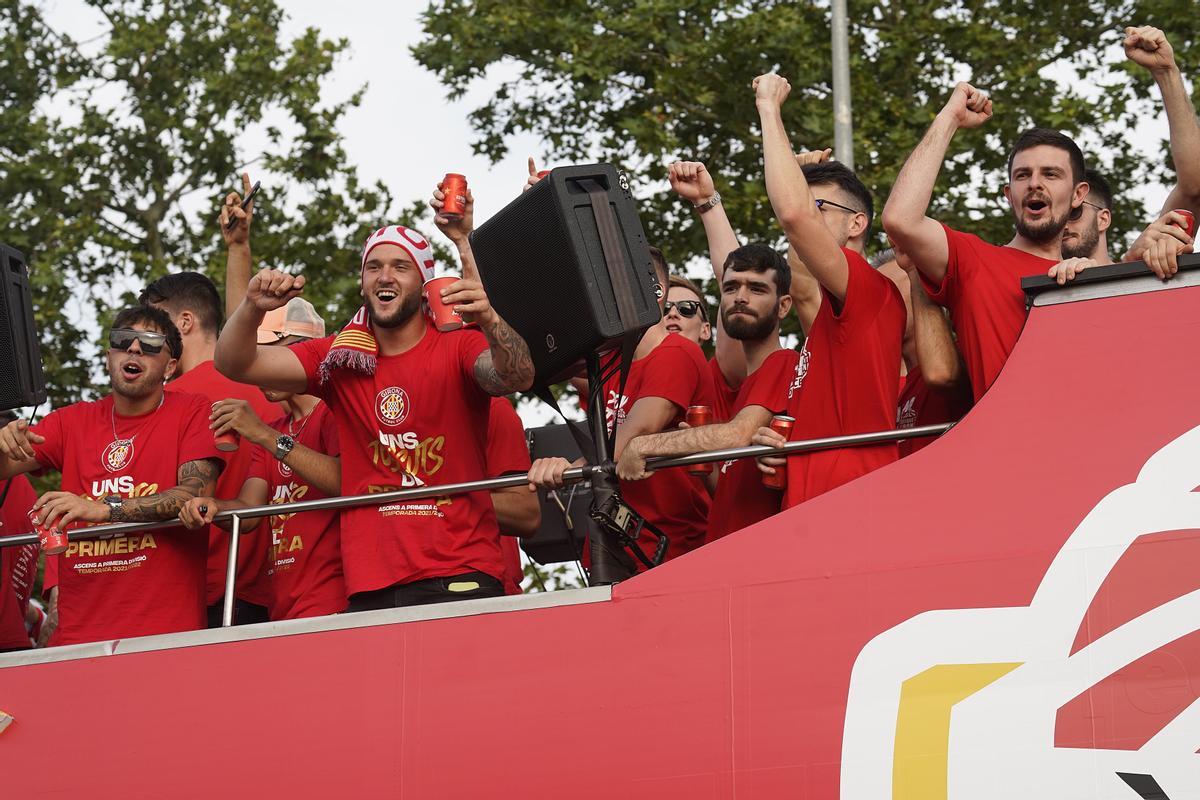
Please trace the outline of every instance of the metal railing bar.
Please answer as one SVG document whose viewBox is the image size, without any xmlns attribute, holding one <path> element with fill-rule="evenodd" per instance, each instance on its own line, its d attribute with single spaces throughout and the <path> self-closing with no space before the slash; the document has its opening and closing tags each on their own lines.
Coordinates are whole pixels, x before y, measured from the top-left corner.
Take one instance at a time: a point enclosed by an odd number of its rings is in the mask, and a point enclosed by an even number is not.
<svg viewBox="0 0 1200 800">
<path fill-rule="evenodd" d="M 340 509 L 422 499 L 480 491 L 490 491 L 524 485 L 528 482 L 527 476 L 518 474 L 498 478 L 413 488 L 373 494 L 344 496 L 246 508 L 216 514 L 215 520 L 232 521 L 317 510 Z M 774 455 L 787 455 L 852 446 L 866 446 L 908 439 L 938 436 L 951 429 L 956 422 L 905 429 L 900 429 L 790 442 L 778 448 L 751 446 L 698 453 L 686 456 L 648 459 L 647 466 L 656 469 Z M 151 529 L 162 529 L 182 526 L 178 519 L 159 522 L 108 524 L 68 531 L 70 542 L 121 535 Z M 570 468 L 563 473 L 564 484 L 577 483 L 588 479 L 605 468 L 593 465 Z M 39 540 L 35 533 L 0 538 L 0 548 L 36 544 Z"/>
</svg>

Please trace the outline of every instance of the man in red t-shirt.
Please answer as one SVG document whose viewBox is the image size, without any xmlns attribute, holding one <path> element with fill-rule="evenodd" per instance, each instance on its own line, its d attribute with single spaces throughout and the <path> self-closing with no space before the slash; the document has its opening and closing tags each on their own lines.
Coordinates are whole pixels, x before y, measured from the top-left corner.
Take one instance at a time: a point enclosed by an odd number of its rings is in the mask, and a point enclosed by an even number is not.
<svg viewBox="0 0 1200 800">
<path fill-rule="evenodd" d="M 31 593 L 37 570 L 38 546 L 34 544 L 0 549 L 0 652 L 27 649 L 32 645 L 26 618 Z M 18 475 L 0 483 L 0 538 L 31 533 L 33 527 L 27 515 L 37 499 L 32 486 L 24 475 Z"/>
<path fill-rule="evenodd" d="M 883 225 L 892 241 L 913 259 L 934 302 L 949 308 L 976 402 L 995 380 L 1017 340 L 1026 315 L 1025 297 L 1020 287 L 1021 277 L 1044 274 L 1061 259 L 1061 235 L 1073 210 L 1079 207 L 1088 191 L 1083 154 L 1070 138 L 1054 130 L 1034 128 L 1021 133 L 1009 157 L 1009 182 L 1003 189 L 1015 217 L 1016 233 L 1007 246 L 992 245 L 975 236 L 955 231 L 924 215 L 942 162 L 955 131 L 980 126 L 992 115 L 992 103 L 985 93 L 960 82 L 899 174 L 883 212 Z"/>
<path fill-rule="evenodd" d="M 630 439 L 676 428 L 684 420 L 687 408 L 693 405 L 713 406 L 715 401 L 708 367 L 698 344 L 657 324 L 645 332 L 636 347 L 623 392 L 616 374 L 600 390 L 604 393 L 606 422 L 610 435 L 615 431 L 614 457 L 619 460 Z M 666 560 L 679 556 L 702 545 L 711 502 L 703 480 L 680 467 L 656 473 L 645 481 L 620 482 L 620 497 L 653 527 L 667 537 Z M 561 488 L 563 473 L 570 465 L 564 458 L 539 459 L 530 470 L 531 488 Z M 650 248 L 660 287 L 669 285 L 669 270 L 660 249 Z M 654 556 L 658 539 L 647 534 L 638 541 L 647 558 Z M 665 303 L 665 297 L 659 297 L 660 306 Z M 620 358 L 615 352 L 608 358 Z"/>
<path fill-rule="evenodd" d="M 536 495 L 530 494 L 523 485 L 490 492 L 501 536 L 500 540 L 504 561 L 504 572 L 502 579 L 506 595 L 521 594 L 523 573 L 517 537 L 534 536 L 540 524 L 540 509 Z M 509 400 L 501 397 L 493 397 L 491 401 L 487 438 L 487 478 L 528 473 L 531 465 L 529 448 L 521 421 Z"/>
<path fill-rule="evenodd" d="M 722 266 L 720 323 L 727 334 L 743 348 L 749 371 L 729 412 L 729 421 L 705 426 L 638 436 L 631 439 L 620 453 L 616 473 L 624 482 L 639 481 L 653 474 L 646 470 L 646 459 L 655 456 L 675 456 L 748 445 L 756 429 L 769 422 L 773 414 L 783 411 L 798 353 L 781 347 L 778 323 L 791 309 L 790 272 L 782 256 L 768 245 L 750 244 L 732 250 Z M 753 461 L 745 459 L 722 463 L 706 527 L 706 541 L 720 537 L 778 512 L 781 494 L 764 486 Z"/>
<path fill-rule="evenodd" d="M 822 299 L 807 335 L 788 393 L 788 413 L 795 421 L 789 437 L 792 441 L 885 430 L 894 427 L 902 341 L 907 320 L 905 303 L 894 283 L 866 262 L 861 253 L 846 246 L 849 239 L 863 240 L 871 227 L 872 197 L 851 170 L 837 163 L 798 165 L 782 121 L 782 106 L 790 91 L 790 83 L 774 72 L 756 77 L 754 86 L 763 134 L 766 187 L 774 212 L 798 257 L 820 286 Z M 788 457 L 784 507 L 796 505 L 897 459 L 896 444 L 817 451 Z M 755 444 L 781 445 L 785 438 L 765 427 L 755 435 Z M 768 463 L 763 471 L 775 471 Z"/>
<path fill-rule="evenodd" d="M 165 276 L 149 284 L 140 295 L 141 302 L 160 308 L 169 313 L 183 340 L 183 355 L 180 360 L 180 375 L 168 384 L 168 391 L 179 391 L 202 395 L 212 403 L 227 399 L 247 401 L 260 418 L 273 420 L 282 413 L 279 406 L 270 402 L 254 387 L 234 382 L 217 372 L 213 363 L 215 345 L 223 317 L 223 309 L 219 293 L 210 278 L 196 272 L 182 272 Z M 240 625 L 265 621 L 270 588 L 266 576 L 268 538 L 254 533 L 245 535 L 239 544 L 235 619 Z M 225 533 L 214 527 L 208 530 L 206 594 L 209 627 L 219 627 L 225 585 L 229 540 Z M 252 449 L 249 443 L 241 442 L 237 450 L 230 454 L 215 491 L 217 498 L 230 499 L 237 496 L 249 468 Z M 232 238 L 245 235 L 245 227 L 231 231 L 223 224 L 219 226 L 228 243 Z"/>
<path fill-rule="evenodd" d="M 442 291 L 442 301 L 455 308 L 470 328 L 440 333 L 421 312 L 423 283 L 434 275 L 435 264 L 431 244 L 415 230 L 399 226 L 381 228 L 369 237 L 363 251 L 360 282 L 365 303 L 339 335 L 283 348 L 255 347 L 255 332 L 265 312 L 281 306 L 303 289 L 305 278 L 267 269 L 252 277 L 242 304 L 225 325 L 217 345 L 216 364 L 223 373 L 235 379 L 283 391 L 309 393 L 325 399 L 337 421 L 342 457 L 342 495 L 355 495 L 482 479 L 486 474 L 486 439 L 490 397 L 530 388 L 534 367 L 525 342 L 493 310 L 480 284 L 467 237 L 471 227 L 471 199 L 468 192 L 464 217 L 452 221 L 438 214 L 436 221 L 458 248 L 465 276 Z M 346 510 L 342 516 L 342 551 L 350 611 L 502 595 L 503 559 L 495 513 L 486 491 L 449 497 L 371 505 Z"/>
<path fill-rule="evenodd" d="M 33 428 L 18 420 L 0 429 L 0 478 L 46 469 L 62 472 L 61 491 L 45 493 L 34 505 L 41 526 L 65 530 L 75 523 L 147 522 L 173 519 L 187 499 L 211 493 L 223 464 L 208 426 L 209 404 L 200 396 L 163 390 L 163 383 L 174 371 L 182 346 L 179 336 L 165 311 L 141 305 L 119 312 L 109 333 L 107 364 L 113 392 L 97 401 L 80 402 L 52 412 Z M 207 543 L 193 533 L 176 530 L 152 530 L 103 539 L 72 541 L 58 559 L 58 626 L 49 644 L 67 644 L 198 629 L 204 625 L 204 558 Z"/>
<path fill-rule="evenodd" d="M 340 463 L 336 424 L 325 403 L 315 396 L 262 389 L 263 395 L 275 406 L 287 409 L 287 413 L 268 424 L 258 417 L 247 401 L 223 400 L 213 406 L 214 433 L 234 431 L 253 447 L 250 469 L 237 497 L 229 501 L 205 496 L 189 501 L 178 515 L 186 527 L 194 529 L 211 523 L 217 512 L 336 496 L 340 489 Z M 340 511 L 326 509 L 276 515 L 269 518 L 271 539 L 266 570 L 270 592 L 266 603 L 271 621 L 335 614 L 344 610 L 347 603 L 340 547 Z M 268 312 L 258 332 L 257 342 L 265 346 L 286 346 L 324 336 L 324 322 L 309 302 L 295 297 L 285 307 Z M 245 519 L 239 527 L 243 532 L 257 528 L 261 518 Z M 230 521 L 216 523 L 230 531 Z"/>
</svg>

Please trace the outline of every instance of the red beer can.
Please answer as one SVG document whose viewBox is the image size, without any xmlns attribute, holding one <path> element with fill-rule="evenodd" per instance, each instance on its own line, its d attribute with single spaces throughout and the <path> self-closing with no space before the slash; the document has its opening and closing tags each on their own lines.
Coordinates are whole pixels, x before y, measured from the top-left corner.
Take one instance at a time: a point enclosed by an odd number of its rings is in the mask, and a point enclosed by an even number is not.
<svg viewBox="0 0 1200 800">
<path fill-rule="evenodd" d="M 711 424 L 712 420 L 712 411 L 710 407 L 706 406 L 694 405 L 687 408 L 685 420 L 689 427 L 699 427 Z M 712 473 L 714 466 L 711 462 L 706 464 L 695 464 L 688 467 L 687 471 L 691 474 L 704 476 Z"/>
<path fill-rule="evenodd" d="M 770 488 L 782 490 L 787 486 L 786 465 L 776 466 L 774 474 L 763 474 L 762 479 L 764 485 Z M 785 415 L 775 415 L 771 421 L 769 427 L 787 439 L 794 425 L 795 418 Z"/>
<path fill-rule="evenodd" d="M 57 528 L 47 528 L 42 525 L 35 511 L 31 509 L 28 513 L 28 517 L 38 536 L 41 550 L 48 555 L 56 555 L 66 551 L 68 544 L 68 536 L 65 532 Z"/>
<path fill-rule="evenodd" d="M 441 215 L 450 219 L 461 219 L 465 212 L 467 185 L 465 176 L 454 173 L 447 173 L 443 179 L 442 184 L 442 191 L 445 195 Z"/>
<path fill-rule="evenodd" d="M 1195 218 L 1193 212 L 1187 209 L 1173 209 L 1174 213 L 1182 215 L 1187 221 L 1186 227 L 1184 227 L 1185 232 L 1190 236 L 1195 236 Z"/>
</svg>

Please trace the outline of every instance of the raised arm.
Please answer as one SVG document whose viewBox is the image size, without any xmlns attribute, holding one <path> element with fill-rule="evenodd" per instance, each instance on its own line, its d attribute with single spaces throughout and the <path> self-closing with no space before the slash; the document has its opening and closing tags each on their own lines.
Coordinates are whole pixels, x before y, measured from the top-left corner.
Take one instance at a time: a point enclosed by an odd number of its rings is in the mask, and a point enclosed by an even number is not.
<svg viewBox="0 0 1200 800">
<path fill-rule="evenodd" d="M 1125 28 L 1126 36 L 1123 43 L 1127 58 L 1148 70 L 1157 84 L 1167 116 L 1172 156 L 1178 179 L 1160 213 L 1179 208 L 1200 212 L 1200 127 L 1189 95 L 1174 57 L 1172 48 L 1161 29 L 1150 26 Z"/>
<path fill-rule="evenodd" d="M 248 173 L 241 173 L 244 195 L 232 192 L 226 197 L 218 218 L 220 228 L 227 250 L 225 293 L 225 318 L 232 316 L 242 301 L 252 274 L 252 259 L 249 241 L 249 228 L 252 221 L 254 205 L 253 199 L 244 211 L 241 207 L 242 196 L 250 194 L 251 184 Z M 230 221 L 237 221 L 231 228 Z"/>
<path fill-rule="evenodd" d="M 440 214 L 445 196 L 439 183 L 429 204 L 435 210 L 435 224 L 450 239 L 457 249 L 463 272 L 463 279 L 448 286 L 442 293 L 443 301 L 454 306 L 464 322 L 476 323 L 488 342 L 489 349 L 480 354 L 474 366 L 475 379 L 483 390 L 496 397 L 531 388 L 534 376 L 534 368 L 527 344 L 500 316 L 491 306 L 482 285 L 468 237 L 473 225 L 473 197 L 468 188 L 463 217 L 452 220 Z"/>
<path fill-rule="evenodd" d="M 953 136 L 958 129 L 978 127 L 992 115 L 992 103 L 985 93 L 965 83 L 959 83 L 899 173 L 882 213 L 883 227 L 894 244 L 908 253 L 922 273 L 931 281 L 940 284 L 946 275 L 949 253 L 945 232 L 939 223 L 926 215 L 938 175 Z"/>
<path fill-rule="evenodd" d="M 757 77 L 753 83 L 762 132 L 766 186 L 769 200 L 791 246 L 812 275 L 828 291 L 841 302 L 845 297 L 848 285 L 849 271 L 845 256 L 825 223 L 800 167 L 795 158 L 782 120 L 782 107 L 791 89 L 787 80 L 777 74 L 770 73 Z"/>
<path fill-rule="evenodd" d="M 762 406 L 753 405 L 743 408 L 730 422 L 640 436 L 630 440 L 618 460 L 617 475 L 624 480 L 639 480 L 653 473 L 646 471 L 646 459 L 659 456 L 681 456 L 701 452 L 745 446 L 749 444 L 754 433 L 758 428 L 769 424 L 773 413 Z"/>
<path fill-rule="evenodd" d="M 225 323 L 216 346 L 215 365 L 220 372 L 235 381 L 295 393 L 304 393 L 307 388 L 307 375 L 298 357 L 289 348 L 274 346 L 258 346 L 257 341 L 257 330 L 266 312 L 286 305 L 288 301 L 302 293 L 305 281 L 304 276 L 293 276 L 276 270 L 264 269 L 251 278 L 247 287 L 245 298 Z"/>
<path fill-rule="evenodd" d="M 730 253 L 740 246 L 711 176 L 703 163 L 679 161 L 671 164 L 668 170 L 668 178 L 674 191 L 698 213 L 705 231 L 713 273 L 719 287 L 722 277 L 725 263 Z M 716 324 L 715 356 L 723 374 L 734 387 L 745 379 L 748 370 L 744 349 L 741 342 L 726 335 L 719 309 Z"/>
</svg>

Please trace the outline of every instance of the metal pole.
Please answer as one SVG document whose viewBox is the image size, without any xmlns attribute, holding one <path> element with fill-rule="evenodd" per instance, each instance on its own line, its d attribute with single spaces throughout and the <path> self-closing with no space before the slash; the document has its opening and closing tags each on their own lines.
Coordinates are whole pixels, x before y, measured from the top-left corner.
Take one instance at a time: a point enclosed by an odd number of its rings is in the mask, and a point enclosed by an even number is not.
<svg viewBox="0 0 1200 800">
<path fill-rule="evenodd" d="M 846 0 L 832 0 L 831 8 L 832 12 L 832 56 L 834 115 L 834 146 L 837 160 L 850 169 L 854 170 L 850 76 L 849 67 L 848 26 Z"/>
<path fill-rule="evenodd" d="M 235 592 L 237 565 L 239 546 L 241 517 L 234 513 L 232 517 L 232 526 L 229 545 L 222 616 L 222 627 L 230 627 L 233 623 L 233 615 L 235 599 Z"/>
<path fill-rule="evenodd" d="M 512 475 L 506 477 L 400 490 L 380 494 L 346 496 L 255 507 L 223 512 L 215 516 L 216 520 L 236 520 L 258 518 L 284 513 L 298 513 L 317 510 L 341 509 L 482 491 L 490 491 L 528 484 L 527 475 Z M 908 439 L 938 436 L 952 428 L 955 422 L 912 428 L 790 442 L 779 448 L 752 446 L 704 452 L 686 456 L 653 458 L 646 463 L 652 469 L 656 469 L 771 455 L 786 455 L 841 447 L 864 446 Z M 160 522 L 111 524 L 72 530 L 68 535 L 70 542 L 117 536 L 140 531 L 180 527 L 178 519 Z M 563 477 L 566 484 L 577 483 L 603 473 L 604 467 L 590 465 L 566 469 Z M 0 547 L 20 546 L 38 543 L 38 535 L 31 533 L 0 538 Z"/>
<path fill-rule="evenodd" d="M 605 398 L 599 356 L 594 354 L 588 357 L 587 366 L 589 384 L 592 388 L 587 415 L 595 448 L 596 461 L 606 468 L 593 476 L 592 488 L 593 506 L 602 505 L 618 492 L 618 482 L 608 453 Z M 590 560 L 588 580 L 590 586 L 610 585 L 631 577 L 634 572 L 633 564 L 618 543 L 616 536 L 597 524 L 588 524 L 589 535 L 588 540 Z"/>
</svg>

